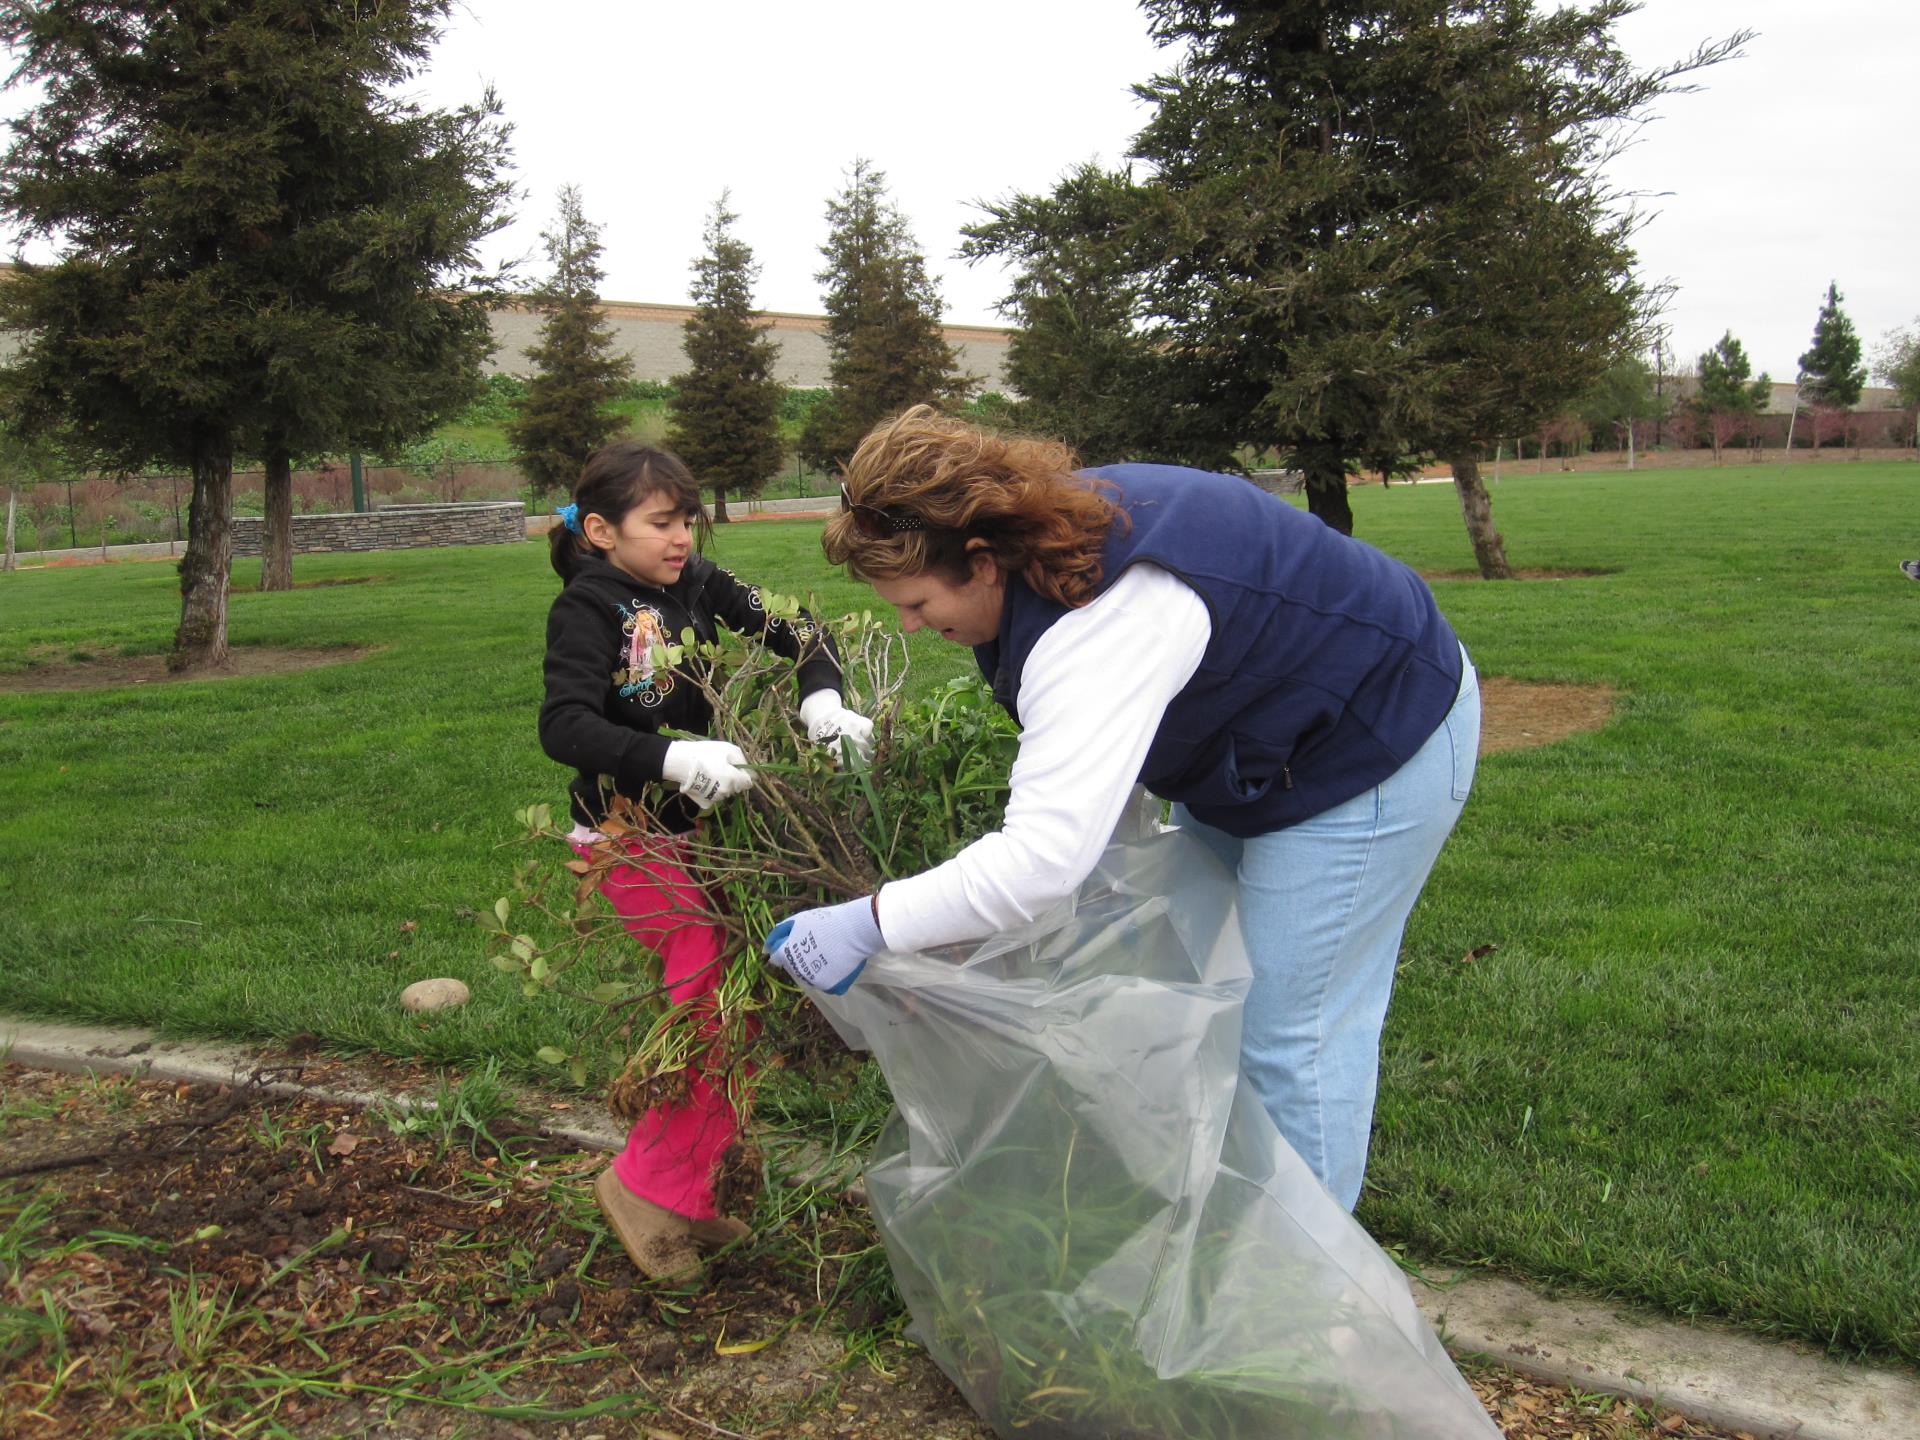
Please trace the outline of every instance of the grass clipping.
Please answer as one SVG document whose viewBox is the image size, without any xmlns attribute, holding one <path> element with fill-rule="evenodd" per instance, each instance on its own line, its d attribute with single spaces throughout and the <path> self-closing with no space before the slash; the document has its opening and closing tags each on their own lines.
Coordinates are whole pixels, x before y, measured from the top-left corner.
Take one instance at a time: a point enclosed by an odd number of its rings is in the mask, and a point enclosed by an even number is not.
<svg viewBox="0 0 1920 1440">
<path fill-rule="evenodd" d="M 903 701 L 908 666 L 904 637 L 865 613 L 817 623 L 790 597 L 761 592 L 768 615 L 815 645 L 829 634 L 843 670 L 843 701 L 876 721 L 871 762 L 842 742 L 837 752 L 810 741 L 799 715 L 793 663 L 753 639 L 724 631 L 716 643 L 698 643 L 690 630 L 652 657 L 701 689 L 712 709 L 711 736 L 738 744 L 756 776 L 752 789 L 702 815 L 690 832 L 674 835 L 667 820 L 684 802 L 665 784 L 637 797 L 617 796 L 586 858 L 571 857 L 552 807 L 541 803 L 516 813 L 534 853 L 516 868 L 512 887 L 482 918 L 495 968 L 518 979 L 526 997 L 554 994 L 585 1003 L 591 1016 L 567 1044 L 542 1046 L 537 1056 L 587 1085 L 611 1050 L 626 1057 L 607 1094 L 612 1113 L 630 1125 L 654 1106 L 682 1102 L 696 1077 L 725 1086 L 745 1133 L 753 1113 L 752 1072 L 826 1036 L 826 1027 L 787 977 L 766 964 L 760 945 L 773 924 L 803 908 L 863 896 L 885 881 L 936 865 L 1000 822 L 1018 732 L 977 681 L 956 680 L 921 702 Z M 717 926 L 723 933 L 719 983 L 711 994 L 684 1005 L 668 993 L 659 955 L 636 942 L 598 891 L 629 864 L 631 847 L 678 867 L 698 889 L 673 901 L 664 920 Z"/>
</svg>

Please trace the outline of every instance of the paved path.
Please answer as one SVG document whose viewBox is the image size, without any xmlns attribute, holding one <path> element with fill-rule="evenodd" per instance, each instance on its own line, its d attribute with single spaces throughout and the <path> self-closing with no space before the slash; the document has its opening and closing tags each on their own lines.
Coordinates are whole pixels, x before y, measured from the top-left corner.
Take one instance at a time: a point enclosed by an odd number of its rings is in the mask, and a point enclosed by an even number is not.
<svg viewBox="0 0 1920 1440">
<path fill-rule="evenodd" d="M 1776 1342 L 1710 1323 L 1688 1324 L 1619 1306 L 1580 1298 L 1549 1299 L 1505 1278 L 1456 1271 L 1413 1286 L 1420 1306 L 1456 1354 L 1482 1356 L 1553 1383 L 1620 1394 L 1763 1440 L 1920 1440 L 1920 1378 L 1907 1370 L 1837 1362 L 1804 1345 Z M 357 1105 L 409 1099 L 370 1066 L 315 1057 L 315 1081 L 288 1070 L 285 1057 L 233 1043 L 162 1041 L 147 1031 L 0 1019 L 0 1056 L 40 1069 L 145 1075 L 166 1080 L 226 1084 L 243 1083 L 267 1066 L 267 1088 Z M 546 1132 L 588 1149 L 616 1150 L 625 1138 L 607 1117 L 569 1113 L 564 1123 L 542 1125 Z M 422 1091 L 411 1103 L 430 1103 L 434 1077 L 421 1072 Z"/>
</svg>

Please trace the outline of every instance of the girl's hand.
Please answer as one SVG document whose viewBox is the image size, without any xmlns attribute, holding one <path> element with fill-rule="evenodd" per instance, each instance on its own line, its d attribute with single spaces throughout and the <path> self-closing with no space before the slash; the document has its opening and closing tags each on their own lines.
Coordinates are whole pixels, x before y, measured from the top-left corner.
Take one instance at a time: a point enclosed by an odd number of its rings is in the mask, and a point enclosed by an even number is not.
<svg viewBox="0 0 1920 1440">
<path fill-rule="evenodd" d="M 703 810 L 710 809 L 717 801 L 741 793 L 752 785 L 753 778 L 742 751 L 731 743 L 708 740 L 670 741 L 662 766 L 663 778 L 673 783 Z"/>
<path fill-rule="evenodd" d="M 873 722 L 866 717 L 844 706 L 839 693 L 832 690 L 819 690 L 803 698 L 798 711 L 812 742 L 831 746 L 836 760 L 840 757 L 839 740 L 844 739 L 853 746 L 863 763 L 871 760 L 873 749 Z"/>
<path fill-rule="evenodd" d="M 863 968 L 869 956 L 885 945 L 874 911 L 872 896 L 839 904 L 806 910 L 776 925 L 763 943 L 772 964 L 805 984 L 835 995 L 844 994 Z"/>
</svg>

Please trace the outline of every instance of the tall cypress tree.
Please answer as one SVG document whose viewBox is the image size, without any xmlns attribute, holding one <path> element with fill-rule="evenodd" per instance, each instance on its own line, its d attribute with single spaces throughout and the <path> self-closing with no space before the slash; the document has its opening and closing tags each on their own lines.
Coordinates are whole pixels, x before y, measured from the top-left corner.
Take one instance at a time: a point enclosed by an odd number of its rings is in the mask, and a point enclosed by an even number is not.
<svg viewBox="0 0 1920 1440">
<path fill-rule="evenodd" d="M 731 233 L 737 216 L 728 209 L 728 194 L 724 191 L 711 212 L 704 236 L 706 252 L 694 263 L 694 311 L 683 328 L 689 370 L 675 377 L 670 409 L 673 423 L 667 440 L 701 482 L 714 490 L 713 519 L 725 523 L 727 496 L 749 497 L 758 493 L 781 465 L 783 449 L 778 426 L 783 389 L 773 376 L 779 350 L 753 308 L 752 286 L 759 273 L 750 247 Z"/>
<path fill-rule="evenodd" d="M 941 300 L 906 221 L 887 196 L 884 173 L 857 158 L 844 191 L 828 205 L 829 237 L 822 250 L 827 263 L 815 278 L 824 286 L 830 385 L 828 396 L 812 408 L 800 444 L 802 456 L 817 469 L 833 469 L 845 460 L 877 420 L 916 403 L 948 404 L 962 399 L 973 380 L 957 372 L 957 353 L 943 339 Z"/>
<path fill-rule="evenodd" d="M 1177 442 L 1170 420 L 1158 349 L 1144 340 L 1142 285 L 1125 240 L 1125 223 L 1138 199 L 1132 178 L 1088 164 L 1071 171 L 1048 197 L 1020 196 L 986 207 L 990 218 L 967 228 L 962 254 L 971 260 L 995 254 L 1014 263 L 1010 293 L 999 308 L 1015 323 L 1005 362 L 1005 380 L 1018 397 L 1011 413 L 1020 427 L 1064 438 L 1088 464 L 1129 460 L 1167 460 L 1203 465 L 1231 464 L 1227 448 Z M 1142 396 L 1159 396 L 1158 403 L 1141 403 Z"/>
<path fill-rule="evenodd" d="M 0 0 L 0 35 L 18 59 L 11 83 L 39 83 L 43 98 L 19 121 L 0 167 L 0 202 L 28 236 L 53 240 L 62 258 L 50 265 L 23 264 L 0 293 L 0 325 L 27 337 L 3 380 L 11 420 L 26 435 L 59 435 L 75 452 L 102 466 L 132 469 L 156 463 L 190 472 L 193 488 L 172 664 L 183 669 L 226 657 L 232 463 L 236 447 L 266 448 L 276 434 L 301 448 L 318 434 L 335 443 L 408 423 L 442 367 L 469 365 L 487 335 L 478 295 L 460 295 L 479 239 L 498 225 L 505 132 L 492 101 L 445 115 L 422 114 L 390 95 L 425 59 L 450 0 L 401 0 L 377 6 L 343 6 L 323 0 Z M 378 153 L 378 172 L 410 176 L 406 202 L 372 206 L 349 173 Z M 397 343 L 375 332 L 397 315 L 418 332 Z"/>
<path fill-rule="evenodd" d="M 1137 91 L 1154 108 L 1131 153 L 1151 164 L 1117 242 L 1139 282 L 1141 336 L 1159 359 L 1137 409 L 1162 418 L 1162 438 L 1177 449 L 1276 449 L 1306 475 L 1309 508 L 1332 527 L 1352 530 L 1345 475 L 1396 453 L 1426 451 L 1459 459 L 1573 400 L 1611 359 L 1638 311 L 1625 236 L 1593 179 L 1609 123 L 1637 115 L 1681 73 L 1730 54 L 1740 36 L 1663 71 L 1635 73 L 1608 35 L 1632 0 L 1609 0 L 1540 14 L 1532 0 L 1285 0 L 1256 7 L 1222 0 L 1143 0 L 1154 39 L 1178 50 L 1178 64 Z M 1456 475 L 1483 570 L 1499 574 L 1505 564 L 1475 472 Z"/>
<path fill-rule="evenodd" d="M 526 351 L 535 368 L 514 417 L 503 427 L 517 463 L 538 492 L 569 493 L 589 455 L 624 429 L 624 422 L 612 408 L 632 376 L 632 358 L 617 350 L 613 331 L 599 307 L 598 285 L 601 281 L 599 228 L 585 219 L 579 187 L 565 185 L 559 192 L 555 226 L 542 234 L 552 271 L 530 297 L 530 304 L 545 316 L 539 340 Z"/>
<path fill-rule="evenodd" d="M 1868 373 L 1862 361 L 1862 345 L 1849 317 L 1841 309 L 1837 283 L 1831 283 L 1818 315 L 1810 348 L 1799 357 L 1799 389 L 1803 403 L 1823 408 L 1849 410 L 1858 405 Z"/>
</svg>

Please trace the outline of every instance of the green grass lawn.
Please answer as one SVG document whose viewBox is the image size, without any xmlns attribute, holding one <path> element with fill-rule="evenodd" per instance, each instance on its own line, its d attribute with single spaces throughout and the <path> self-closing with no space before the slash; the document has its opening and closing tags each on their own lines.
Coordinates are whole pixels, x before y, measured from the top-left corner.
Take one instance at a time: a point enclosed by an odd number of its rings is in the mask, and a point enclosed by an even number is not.
<svg viewBox="0 0 1920 1440">
<path fill-rule="evenodd" d="M 1920 465 L 1860 465 L 1508 478 L 1494 501 L 1515 564 L 1608 574 L 1510 585 L 1435 583 L 1484 674 L 1612 685 L 1622 705 L 1604 731 L 1483 760 L 1475 794 L 1411 924 L 1387 1039 L 1375 1156 L 1361 1218 L 1419 1256 L 1477 1264 L 1920 1362 L 1920 728 L 1920 590 L 1894 564 L 1920 552 Z M 369 581 L 233 599 L 236 644 L 380 647 L 364 660 L 277 677 L 0 697 L 0 1009 L 259 1038 L 309 1030 L 336 1044 L 461 1063 L 494 1053 L 522 1072 L 568 1018 L 491 971 L 467 912 L 490 902 L 518 858 L 512 810 L 563 793 L 534 736 L 544 612 L 555 585 L 540 545 L 298 559 L 296 578 Z M 165 649 L 178 608 L 169 566 L 128 564 L 0 575 L 0 673 L 40 661 Z M 819 595 L 824 611 L 882 606 L 821 566 L 815 522 L 760 522 L 721 529 L 717 555 L 749 580 Z M 1359 533 L 1420 568 L 1457 570 L 1472 563 L 1449 487 L 1355 491 Z M 476 999 L 451 1017 L 415 1022 L 394 1004 L 403 983 L 435 973 L 466 977 Z M 965 671 L 964 652 L 914 636 L 920 684 Z"/>
</svg>

